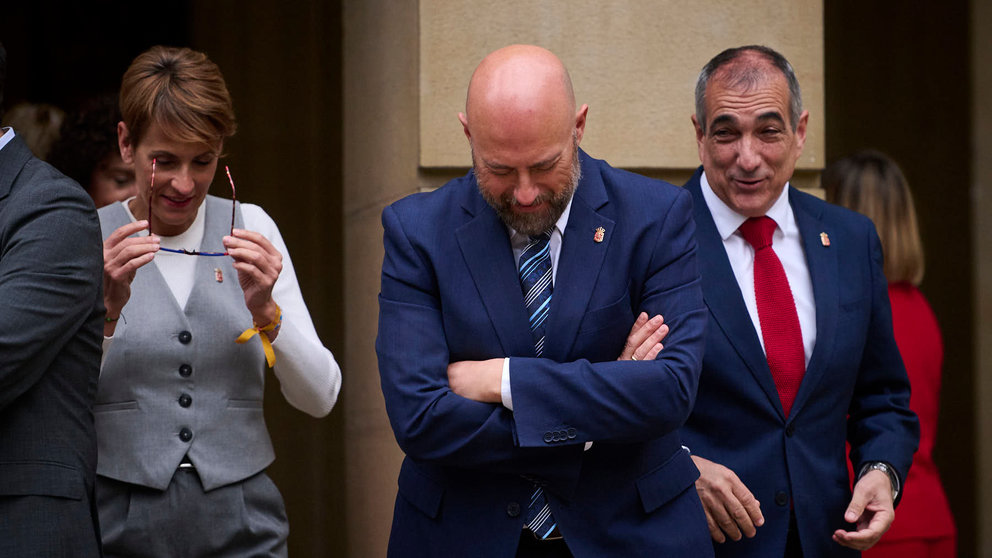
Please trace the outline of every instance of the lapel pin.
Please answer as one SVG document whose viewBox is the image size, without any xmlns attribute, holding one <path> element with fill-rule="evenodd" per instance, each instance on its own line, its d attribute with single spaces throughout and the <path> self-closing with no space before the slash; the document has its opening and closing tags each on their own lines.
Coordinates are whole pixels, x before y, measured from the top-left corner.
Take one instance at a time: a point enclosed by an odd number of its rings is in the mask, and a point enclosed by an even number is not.
<svg viewBox="0 0 992 558">
<path fill-rule="evenodd" d="M 221 283 L 223 282 L 223 273 L 221 268 L 215 268 L 214 270 L 215 278 L 216 282 Z"/>
<path fill-rule="evenodd" d="M 606 230 L 602 227 L 597 227 L 595 230 L 594 236 L 593 238 L 595 243 L 600 243 L 604 240 Z"/>
<path fill-rule="evenodd" d="M 820 236 L 820 239 L 822 246 L 827 247 L 831 246 L 830 245 L 830 240 L 828 234 L 825 232 L 821 232 L 819 236 Z"/>
</svg>

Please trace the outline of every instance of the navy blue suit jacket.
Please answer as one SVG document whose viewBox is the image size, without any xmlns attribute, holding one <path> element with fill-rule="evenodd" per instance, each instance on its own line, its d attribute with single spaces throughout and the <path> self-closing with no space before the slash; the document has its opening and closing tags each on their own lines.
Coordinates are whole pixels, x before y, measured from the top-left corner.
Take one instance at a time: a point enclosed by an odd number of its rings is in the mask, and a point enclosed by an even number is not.
<svg viewBox="0 0 992 558">
<path fill-rule="evenodd" d="M 542 359 L 536 359 L 507 228 L 481 197 L 472 171 L 429 194 L 414 194 L 386 208 L 382 217 L 385 234 L 377 352 L 386 407 L 398 442 L 407 455 L 402 466 L 389 551 L 391 556 L 434 556 L 513 557 L 534 483 L 544 484 L 558 525 L 575 557 L 630 556 L 706 556 L 711 553 L 704 515 L 692 483 L 699 476 L 676 433 L 690 412 L 698 383 L 705 317 L 698 276 L 690 197 L 677 187 L 615 169 L 580 152 L 582 178 L 575 192 L 561 250 Z M 445 371 L 449 362 L 509 357 L 515 413 L 499 405 L 471 401 L 451 392 Z M 660 357 L 654 362 L 615 361 L 640 310 L 663 314 L 672 328 Z M 606 231 L 601 243 L 594 239 L 600 226 Z M 590 451 L 582 451 L 586 441 L 595 442 Z"/>
<path fill-rule="evenodd" d="M 888 461 L 904 480 L 918 442 L 918 419 L 909 409 L 909 383 L 894 338 L 880 243 L 870 219 L 792 188 L 788 195 L 801 235 L 813 287 L 816 316 L 816 344 L 789 417 L 785 417 L 769 368 L 716 226 L 701 193 L 700 168 L 685 187 L 693 196 L 703 293 L 709 315 L 702 375 L 696 404 L 684 430 L 684 440 L 694 454 L 731 468 L 759 500 L 765 523 L 754 538 L 716 545 L 718 556 L 759 557 L 783 556 L 792 502 L 805 558 L 860 555 L 830 540 L 834 530 L 848 527 L 843 517 L 851 495 L 844 443 L 849 440 L 855 469 L 867 461 Z M 820 238 L 826 232 L 829 246 Z"/>
<path fill-rule="evenodd" d="M 32 155 L 24 141 L 17 135 L 0 152 L 0 320 L 4 321 L 0 335 L 0 556 L 46 556 L 93 557 L 101 555 L 93 496 L 97 451 L 92 409 L 99 373 L 104 309 L 102 295 L 102 245 L 96 211 L 84 189 Z"/>
</svg>

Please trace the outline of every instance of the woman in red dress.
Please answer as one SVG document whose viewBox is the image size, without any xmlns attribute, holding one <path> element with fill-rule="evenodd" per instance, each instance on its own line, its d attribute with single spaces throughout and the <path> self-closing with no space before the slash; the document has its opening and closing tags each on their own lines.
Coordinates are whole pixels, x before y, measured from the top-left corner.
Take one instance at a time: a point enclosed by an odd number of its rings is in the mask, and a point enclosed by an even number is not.
<svg viewBox="0 0 992 558">
<path fill-rule="evenodd" d="M 936 436 L 943 355 L 943 343 L 935 315 L 918 287 L 924 272 L 924 259 L 912 196 L 901 170 L 889 157 L 875 151 L 863 151 L 834 162 L 823 174 L 823 183 L 828 201 L 853 209 L 872 219 L 880 237 L 884 253 L 884 271 L 888 280 L 895 338 L 904 361 L 912 389 L 910 406 L 919 416 L 921 435 L 920 445 L 908 474 L 893 524 L 877 544 L 862 555 L 866 558 L 947 558 L 956 556 L 956 529 L 932 454 Z"/>
</svg>

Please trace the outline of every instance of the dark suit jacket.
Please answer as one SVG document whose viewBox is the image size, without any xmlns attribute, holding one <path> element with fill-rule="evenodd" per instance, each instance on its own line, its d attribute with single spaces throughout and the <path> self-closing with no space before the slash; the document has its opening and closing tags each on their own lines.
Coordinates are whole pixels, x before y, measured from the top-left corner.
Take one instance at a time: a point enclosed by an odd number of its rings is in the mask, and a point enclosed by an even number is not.
<svg viewBox="0 0 992 558">
<path fill-rule="evenodd" d="M 630 556 L 707 556 L 710 552 L 705 519 L 692 483 L 699 475 L 676 434 L 691 409 L 697 386 L 705 318 L 699 286 L 689 195 L 670 185 L 615 169 L 580 152 L 582 172 L 563 239 L 542 358 L 536 358 L 507 229 L 480 194 L 472 171 L 432 193 L 409 196 L 384 210 L 385 245 L 377 348 L 382 387 L 392 426 L 406 457 L 401 470 L 389 552 L 391 556 L 435 556 L 512 557 L 517 545 L 534 481 L 544 484 L 559 527 L 575 557 Z M 447 385 L 446 367 L 451 362 L 509 356 L 515 413 L 500 405 L 475 402 L 454 394 Z M 663 314 L 672 328 L 660 358 L 653 362 L 616 362 L 638 311 Z M 598 226 L 606 231 L 601 243 L 594 240 Z M 596 442 L 584 453 L 585 441 Z"/>
<path fill-rule="evenodd" d="M 893 335 L 886 280 L 883 274 L 881 245 L 869 219 L 794 189 L 788 194 L 801 235 L 814 291 L 817 329 L 815 347 L 789 417 L 785 417 L 766 360 L 718 232 L 700 189 L 701 168 L 686 185 L 694 200 L 704 299 L 710 314 L 698 399 L 682 435 L 693 453 L 731 468 L 760 502 L 765 521 L 754 538 L 717 545 L 718 556 L 765 557 L 783 556 L 791 504 L 794 509 L 805 558 L 859 555 L 831 541 L 833 530 L 846 527 L 843 516 L 851 495 L 845 461 L 845 440 L 852 444 L 851 458 L 857 468 L 867 461 L 884 461 L 894 466 L 903 480 L 918 442 L 917 418 L 909 409 L 909 384 Z M 829 246 L 821 241 L 821 232 L 828 234 Z"/>
<path fill-rule="evenodd" d="M 93 203 L 81 187 L 32 155 L 22 140 L 16 136 L 0 152 L 0 321 L 0 475 L 0 556 L 98 556 L 100 552 L 92 497 L 96 460 L 96 444 L 92 409 L 99 372 L 103 307 L 102 298 L 102 251 L 99 225 Z"/>
</svg>

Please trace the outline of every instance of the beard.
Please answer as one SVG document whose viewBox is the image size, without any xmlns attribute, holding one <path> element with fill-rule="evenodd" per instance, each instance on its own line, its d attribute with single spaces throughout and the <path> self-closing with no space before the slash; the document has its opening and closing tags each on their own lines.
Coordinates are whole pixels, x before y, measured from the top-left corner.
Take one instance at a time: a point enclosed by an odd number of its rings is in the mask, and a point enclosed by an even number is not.
<svg viewBox="0 0 992 558">
<path fill-rule="evenodd" d="M 516 213 L 514 207 L 519 205 L 511 189 L 500 195 L 494 195 L 492 189 L 486 187 L 488 176 L 480 172 L 477 164 L 475 170 L 476 178 L 480 193 L 487 203 L 492 207 L 503 222 L 518 233 L 530 236 L 539 235 L 553 228 L 569 203 L 581 177 L 581 166 L 578 156 L 578 142 L 573 139 L 572 163 L 565 180 L 565 184 L 558 192 L 543 191 L 533 203 L 538 204 L 547 203 L 544 210 L 532 213 Z M 473 162 L 475 157 L 473 152 Z"/>
</svg>

